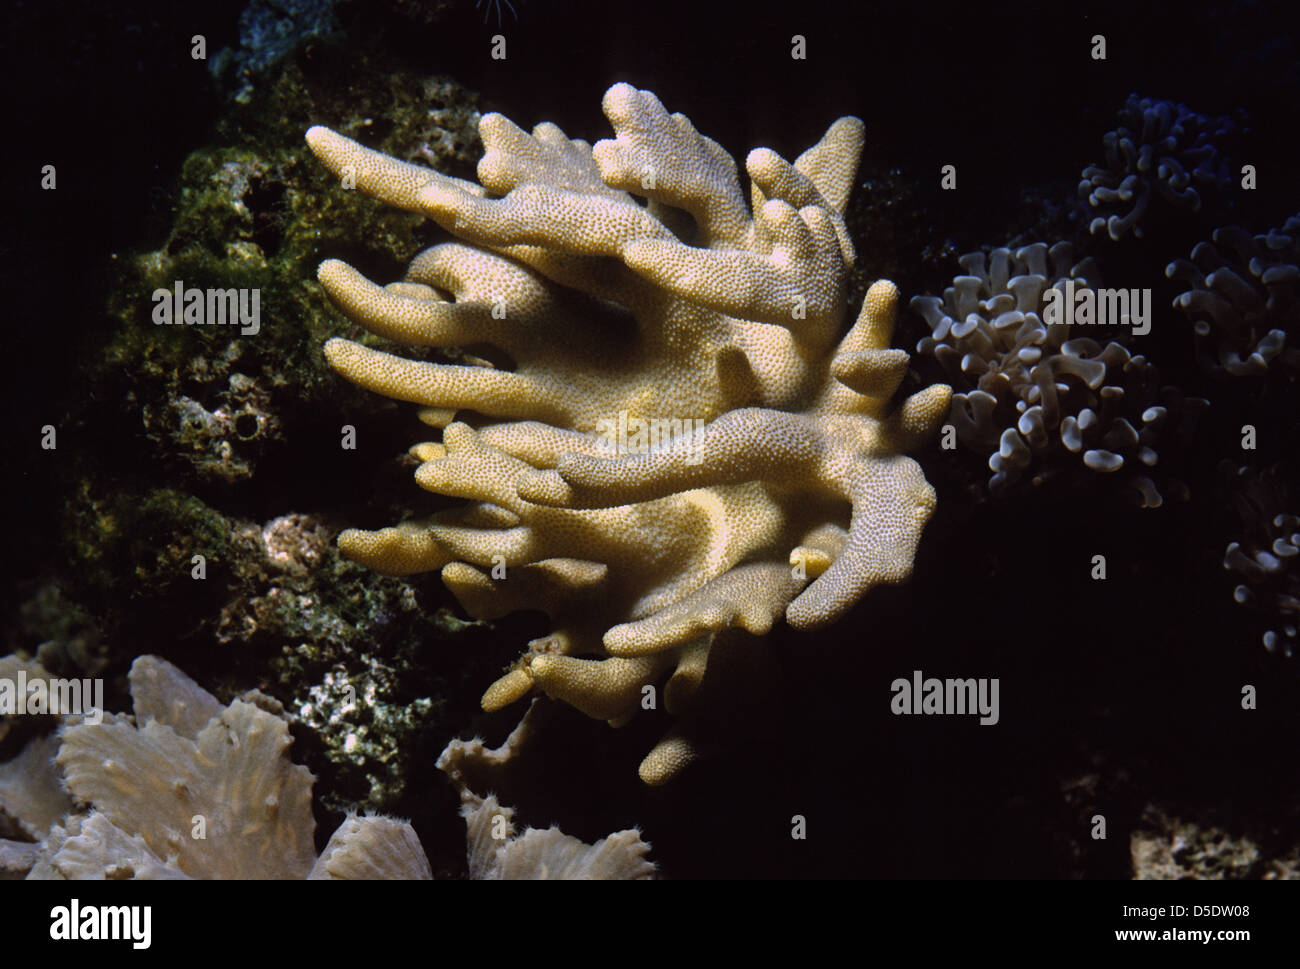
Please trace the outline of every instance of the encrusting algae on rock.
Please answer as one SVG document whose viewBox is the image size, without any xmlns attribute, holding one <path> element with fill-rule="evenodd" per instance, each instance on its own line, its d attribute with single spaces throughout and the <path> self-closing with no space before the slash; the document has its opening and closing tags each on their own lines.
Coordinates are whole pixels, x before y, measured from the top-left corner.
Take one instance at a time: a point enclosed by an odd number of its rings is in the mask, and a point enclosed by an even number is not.
<svg viewBox="0 0 1300 969">
<path fill-rule="evenodd" d="M 536 689 L 617 725 L 640 709 L 662 679 L 667 711 L 686 718 L 641 763 L 643 781 L 663 783 L 696 757 L 688 716 L 716 637 L 730 628 L 763 635 L 783 613 L 796 629 L 814 629 L 842 617 L 873 585 L 904 580 L 936 499 L 919 466 L 903 454 L 924 442 L 948 415 L 951 389 L 938 384 L 893 405 L 909 356 L 889 347 L 899 296 L 892 283 L 878 280 L 867 293 L 857 320 L 841 339 L 854 252 L 842 219 L 863 143 L 863 123 L 844 117 L 793 163 L 761 147 L 745 159 L 752 186 L 747 205 L 731 156 L 650 93 L 619 83 L 602 102 L 616 136 L 591 146 L 544 122 L 529 134 L 496 113 L 482 117 L 479 185 L 391 158 L 318 126 L 307 133 L 308 145 L 347 186 L 431 219 L 462 241 L 433 246 L 415 258 L 404 281 L 380 287 L 336 259 L 323 262 L 317 274 L 333 301 L 352 319 L 379 336 L 418 346 L 474 349 L 502 365 L 471 366 L 414 361 L 335 338 L 324 347 L 329 362 L 348 379 L 390 397 L 419 404 L 424 422 L 443 429 L 442 441 L 413 446 L 420 486 L 469 504 L 375 532 L 348 530 L 338 540 L 346 556 L 390 575 L 436 570 L 472 617 L 493 618 L 518 610 L 541 610 L 554 624 L 483 697 L 484 709 L 499 709 Z"/>
</svg>

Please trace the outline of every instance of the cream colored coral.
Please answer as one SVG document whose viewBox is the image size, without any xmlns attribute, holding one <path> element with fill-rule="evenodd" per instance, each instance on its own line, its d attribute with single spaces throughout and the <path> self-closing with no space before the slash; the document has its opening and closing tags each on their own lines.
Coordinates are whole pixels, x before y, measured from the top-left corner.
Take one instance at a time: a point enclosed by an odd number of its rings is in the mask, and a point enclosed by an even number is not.
<svg viewBox="0 0 1300 969">
<path fill-rule="evenodd" d="M 433 880 L 428 860 L 411 825 L 393 818 L 379 816 L 353 817 L 348 818 L 335 832 L 308 875 L 308 880 Z"/>
<path fill-rule="evenodd" d="M 534 702 L 500 748 L 490 749 L 479 739 L 450 741 L 437 762 L 459 793 L 467 829 L 467 862 L 471 879 L 586 880 L 635 880 L 653 878 L 656 868 L 648 859 L 650 846 L 635 829 L 618 831 L 589 845 L 553 826 L 544 830 L 529 827 L 519 834 L 513 825 L 514 809 L 502 806 L 494 795 L 481 796 L 475 793 L 474 786 L 489 787 L 516 761 L 534 733 L 539 706 Z"/>
<path fill-rule="evenodd" d="M 101 722 L 66 727 L 56 763 L 63 768 L 66 787 L 80 802 L 93 806 L 86 816 L 72 814 L 56 826 L 28 862 L 32 878 L 113 879 L 254 878 L 261 879 L 432 878 L 427 860 L 409 823 L 385 817 L 351 817 L 335 832 L 319 860 L 315 851 L 311 772 L 290 760 L 288 723 L 251 702 L 237 700 L 225 707 L 177 668 L 156 656 L 137 658 L 130 673 L 135 716 L 110 715 Z M 265 703 L 265 698 L 255 693 L 248 698 Z"/>
<path fill-rule="evenodd" d="M 103 722 L 66 727 L 59 756 L 51 759 L 55 736 L 30 742 L 18 758 L 0 766 L 0 807 L 22 823 L 22 835 L 42 837 L 39 842 L 0 839 L 0 876 L 57 879 L 307 878 L 313 880 L 431 880 L 430 865 L 411 823 L 383 816 L 349 816 L 334 833 L 318 859 L 314 854 L 310 772 L 289 760 L 286 722 L 255 704 L 238 700 L 225 707 L 177 668 L 156 656 L 137 658 L 130 673 L 135 716 L 111 715 Z M 645 878 L 654 873 L 648 846 L 635 831 L 620 831 L 590 846 L 555 829 L 513 831 L 511 809 L 473 794 L 463 782 L 466 765 L 508 758 L 528 732 L 523 722 L 503 750 L 489 753 L 480 744 L 454 741 L 439 763 L 459 785 L 466 818 L 470 872 L 474 878 Z M 0 659 L 0 669 L 40 669 L 10 657 Z M 78 813 L 63 786 L 63 782 L 87 809 Z M 246 696 L 265 706 L 268 699 L 253 691 Z"/>
<path fill-rule="evenodd" d="M 153 856 L 186 875 L 199 878 L 304 878 L 315 861 L 311 804 L 312 774 L 285 756 L 291 741 L 285 721 L 237 700 L 195 732 L 184 718 L 168 722 L 137 711 L 139 726 L 120 716 L 106 717 L 103 723 L 69 727 L 57 762 L 63 767 L 68 788 L 79 800 L 97 804 L 109 823 L 127 835 L 142 838 Z"/>
<path fill-rule="evenodd" d="M 16 826 L 22 835 L 35 839 L 41 838 L 72 806 L 54 761 L 60 743 L 55 735 L 47 735 L 30 741 L 16 757 L 0 765 L 0 822 L 7 822 L 4 827 Z"/>
<path fill-rule="evenodd" d="M 870 288 L 856 323 L 840 338 L 854 253 L 842 219 L 863 141 L 862 122 L 844 117 L 793 164 L 766 148 L 750 152 L 748 203 L 730 156 L 680 114 L 669 114 L 654 95 L 620 83 L 602 102 L 616 137 L 590 146 L 545 123 L 529 134 L 497 114 L 482 118 L 481 186 L 391 159 L 320 127 L 308 131 L 308 144 L 345 184 L 429 217 L 460 238 L 417 256 L 405 281 L 381 288 L 337 260 L 323 263 L 318 276 L 337 306 L 370 331 L 398 341 L 436 347 L 494 346 L 514 369 L 412 361 L 336 338 L 324 348 L 330 363 L 355 383 L 425 407 L 425 422 L 444 427 L 442 441 L 413 447 L 421 487 L 468 501 L 459 508 L 377 532 L 345 531 L 342 552 L 385 573 L 437 570 L 471 615 L 490 618 L 521 609 L 542 609 L 555 627 L 483 695 L 485 709 L 501 708 L 535 688 L 618 725 L 658 697 L 672 713 L 686 713 L 707 669 L 711 642 L 726 629 L 762 635 L 782 615 L 799 628 L 814 628 L 841 617 L 872 585 L 905 579 L 935 496 L 918 467 L 901 453 L 923 441 L 948 413 L 950 390 L 937 386 L 893 406 L 908 355 L 889 347 L 899 293 L 885 280 Z M 642 778 L 661 783 L 694 758 L 688 729 L 672 732 L 642 763 Z M 611 429 L 643 425 L 669 428 L 662 440 L 611 441 Z M 473 424 L 453 420 L 461 409 L 477 412 Z"/>
<path fill-rule="evenodd" d="M 501 806 L 494 795 L 467 804 L 461 809 L 467 823 L 469 877 L 476 880 L 643 880 L 653 876 L 656 867 L 645 858 L 650 848 L 635 830 L 619 831 L 590 845 L 555 828 L 543 829 L 528 828 L 522 834 L 516 833 L 513 823 L 513 809 Z"/>
</svg>

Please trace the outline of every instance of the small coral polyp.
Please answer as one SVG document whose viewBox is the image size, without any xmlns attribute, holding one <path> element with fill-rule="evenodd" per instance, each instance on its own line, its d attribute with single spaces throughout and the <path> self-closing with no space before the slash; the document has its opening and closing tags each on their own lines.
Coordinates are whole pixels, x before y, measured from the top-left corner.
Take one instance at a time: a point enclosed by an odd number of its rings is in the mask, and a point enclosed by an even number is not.
<svg viewBox="0 0 1300 969">
<path fill-rule="evenodd" d="M 864 139 L 861 121 L 844 117 L 793 163 L 762 147 L 745 159 L 751 185 L 748 205 L 730 155 L 647 92 L 619 83 L 602 101 L 616 137 L 589 145 L 544 122 L 528 133 L 496 113 L 481 119 L 480 185 L 399 161 L 318 126 L 307 133 L 308 145 L 346 185 L 433 220 L 461 241 L 437 245 L 415 258 L 405 280 L 380 287 L 338 260 L 322 263 L 318 278 L 343 313 L 376 335 L 440 349 L 491 345 L 513 361 L 513 369 L 414 361 L 334 338 L 324 348 L 331 365 L 351 381 L 387 396 L 422 405 L 421 419 L 443 429 L 441 442 L 415 445 L 418 485 L 468 504 L 376 532 L 346 530 L 338 541 L 343 554 L 384 573 L 436 571 L 471 616 L 490 619 L 518 610 L 541 610 L 554 624 L 482 698 L 485 709 L 501 708 L 536 690 L 618 725 L 642 708 L 647 686 L 657 685 L 678 726 L 645 757 L 639 772 L 648 784 L 666 781 L 697 756 L 689 715 L 716 639 L 730 629 L 761 636 L 783 615 L 795 628 L 812 629 L 839 619 L 873 585 L 904 580 L 936 499 L 919 466 L 903 454 L 932 435 L 948 413 L 951 390 L 942 384 L 891 404 L 907 367 L 908 354 L 890 346 L 899 292 L 883 279 L 869 288 L 856 321 L 842 337 L 854 251 L 842 220 Z M 609 428 L 640 424 L 686 429 L 658 447 L 611 447 Z M 472 409 L 474 426 L 454 418 Z"/>
</svg>

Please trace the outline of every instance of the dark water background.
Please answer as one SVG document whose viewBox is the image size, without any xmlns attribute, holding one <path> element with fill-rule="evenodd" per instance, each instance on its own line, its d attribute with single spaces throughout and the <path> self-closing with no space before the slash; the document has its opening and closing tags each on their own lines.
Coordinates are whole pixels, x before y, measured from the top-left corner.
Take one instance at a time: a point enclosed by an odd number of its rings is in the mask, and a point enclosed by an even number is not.
<svg viewBox="0 0 1300 969">
<path fill-rule="evenodd" d="M 600 777 L 587 765 L 573 769 L 595 802 L 631 804 L 672 875 L 1125 875 L 1128 825 L 1152 796 L 1196 809 L 1232 806 L 1228 826 L 1297 799 L 1298 667 L 1264 655 L 1256 629 L 1232 603 L 1213 508 L 1131 511 L 1075 494 L 977 510 L 943 502 L 939 514 L 924 538 L 913 584 L 875 594 L 845 623 L 823 636 L 776 635 L 777 652 L 789 675 L 754 736 L 668 791 L 643 792 L 634 785 L 634 764 L 664 724 L 650 720 L 602 740 Z M 868 161 L 912 177 L 938 237 L 960 251 L 1005 240 L 1024 192 L 1069 192 L 1129 92 L 1184 101 L 1202 114 L 1231 114 L 1241 126 L 1234 156 L 1258 165 L 1261 189 L 1240 204 L 1239 222 L 1261 231 L 1300 209 L 1300 43 L 1293 4 L 658 3 L 521 1 L 506 67 L 483 56 L 489 32 L 472 8 L 425 29 L 395 17 L 383 4 L 343 6 L 342 25 L 357 38 L 383 37 L 397 70 L 449 74 L 524 127 L 551 119 L 575 137 L 605 137 L 599 94 L 617 80 L 648 88 L 739 157 L 758 144 L 794 157 L 842 113 L 866 119 Z M 0 290 L 5 296 L 3 411 L 5 497 L 0 599 L 9 611 L 17 581 L 58 567 L 50 532 L 63 499 L 46 486 L 32 426 L 57 421 L 69 401 L 90 393 L 75 364 L 78 347 L 104 327 L 110 253 L 158 245 L 181 160 L 208 137 L 223 103 L 203 66 L 189 59 L 189 36 L 206 34 L 210 51 L 235 42 L 240 2 L 83 2 L 5 4 L 1 28 L 5 138 Z M 996 728 L 888 715 L 887 682 L 918 667 L 929 674 L 1002 677 L 1002 724 Z M 1105 811 L 1119 833 L 1078 858 L 1071 846 L 1093 810 Z M 1063 785 L 1092 773 L 1122 800 L 1099 804 L 1063 795 Z M 600 835 L 603 815 L 556 803 L 555 816 L 577 835 Z M 772 836 L 804 813 L 819 836 L 803 844 Z M 1272 460 L 1290 459 L 1295 428 L 1275 417 Z M 956 164 L 967 190 L 950 197 L 937 190 L 938 165 Z M 1110 582 L 1088 582 L 1084 560 L 1100 550 L 1113 562 Z M 1242 683 L 1259 685 L 1262 710 L 1246 716 L 1235 703 Z M 58 164 L 58 192 L 36 189 L 40 165 Z M 787 54 L 792 33 L 808 37 L 809 60 L 793 62 Z M 1106 34 L 1110 59 L 1092 63 L 1087 38 Z M 551 793 L 540 789 L 534 811 L 547 816 Z"/>
</svg>

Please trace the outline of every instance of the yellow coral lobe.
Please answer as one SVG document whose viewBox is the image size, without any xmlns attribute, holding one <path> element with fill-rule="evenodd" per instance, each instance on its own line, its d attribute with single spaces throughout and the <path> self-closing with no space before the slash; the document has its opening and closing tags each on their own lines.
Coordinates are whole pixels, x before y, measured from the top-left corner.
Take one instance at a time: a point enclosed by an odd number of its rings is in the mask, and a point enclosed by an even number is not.
<svg viewBox="0 0 1300 969">
<path fill-rule="evenodd" d="M 409 450 L 411 456 L 422 462 L 437 460 L 446 457 L 447 451 L 443 445 L 435 443 L 426 443 L 428 442 L 412 446 Z"/>
<path fill-rule="evenodd" d="M 323 263 L 318 276 L 328 296 L 355 323 L 391 340 L 446 349 L 465 347 L 509 364 L 473 366 L 414 360 L 335 338 L 324 346 L 328 362 L 349 380 L 392 398 L 419 404 L 421 421 L 444 430 L 442 442 L 415 445 L 420 487 L 467 503 L 392 529 L 344 532 L 339 547 L 348 557 L 396 575 L 433 568 L 471 616 L 492 619 L 520 609 L 544 612 L 562 649 L 536 649 L 483 694 L 484 709 L 499 709 L 537 688 L 593 717 L 619 723 L 660 702 L 675 716 L 726 690 L 703 690 L 710 654 L 718 636 L 734 629 L 761 636 L 783 617 L 798 629 L 814 629 L 841 618 L 875 585 L 906 579 L 935 495 L 905 451 L 924 443 L 948 413 L 950 390 L 934 386 L 895 403 L 910 358 L 891 344 L 900 293 L 887 279 L 872 284 L 851 327 L 845 313 L 854 249 L 843 220 L 865 135 L 860 119 L 842 118 L 793 163 L 762 147 L 744 159 L 751 191 L 742 190 L 733 158 L 649 92 L 618 83 L 602 99 L 614 135 L 591 146 L 546 123 L 528 132 L 496 113 L 481 118 L 482 157 L 476 185 L 378 154 L 326 129 L 312 128 L 307 142 L 329 168 L 380 200 L 426 215 L 457 238 L 416 256 L 405 279 L 382 286 L 336 260 Z M 650 753 L 639 772 L 647 783 L 663 783 L 699 757 L 688 726 L 684 724 Z"/>
<path fill-rule="evenodd" d="M 485 692 L 481 700 L 481 707 L 486 712 L 494 712 L 519 700 L 533 688 L 533 677 L 525 670 L 514 670 L 494 682 Z"/>
<path fill-rule="evenodd" d="M 693 744 L 684 736 L 671 736 L 659 742 L 639 765 L 638 774 L 642 781 L 650 786 L 658 786 L 668 782 L 698 758 L 698 754 Z"/>
<path fill-rule="evenodd" d="M 386 575 L 406 575 L 440 568 L 448 559 L 427 528 L 410 522 L 374 532 L 349 528 L 339 535 L 338 543 L 341 555 Z"/>
<path fill-rule="evenodd" d="M 791 551 L 789 559 L 790 565 L 795 568 L 802 569 L 808 578 L 815 579 L 821 575 L 829 568 L 833 561 L 832 557 L 823 550 L 801 545 Z"/>
<path fill-rule="evenodd" d="M 600 660 L 586 660 L 573 657 L 547 654 L 534 657 L 528 670 L 537 686 L 553 698 L 564 700 L 592 718 L 607 720 L 620 719 L 635 711 L 641 699 L 643 685 L 656 676 L 665 664 L 661 658 L 654 656 L 629 659 L 615 658 Z"/>
</svg>

